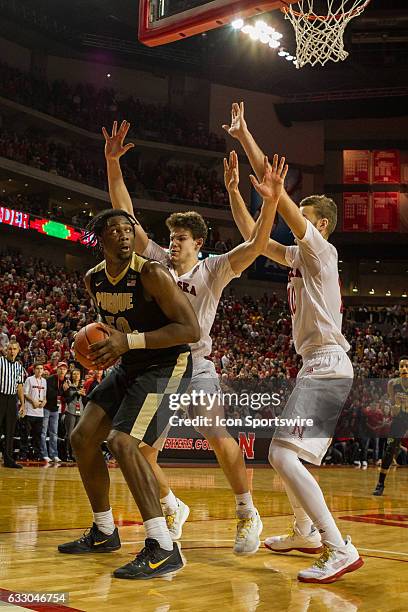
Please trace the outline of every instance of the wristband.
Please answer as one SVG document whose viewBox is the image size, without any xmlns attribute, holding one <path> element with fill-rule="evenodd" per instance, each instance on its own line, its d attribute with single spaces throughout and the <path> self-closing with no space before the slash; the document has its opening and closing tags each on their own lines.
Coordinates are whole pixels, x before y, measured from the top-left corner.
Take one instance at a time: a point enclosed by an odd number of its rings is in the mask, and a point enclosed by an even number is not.
<svg viewBox="0 0 408 612">
<path fill-rule="evenodd" d="M 146 349 L 146 344 L 145 335 L 146 334 L 137 332 L 127 333 L 127 338 L 129 349 L 129 350 L 138 349 Z"/>
</svg>

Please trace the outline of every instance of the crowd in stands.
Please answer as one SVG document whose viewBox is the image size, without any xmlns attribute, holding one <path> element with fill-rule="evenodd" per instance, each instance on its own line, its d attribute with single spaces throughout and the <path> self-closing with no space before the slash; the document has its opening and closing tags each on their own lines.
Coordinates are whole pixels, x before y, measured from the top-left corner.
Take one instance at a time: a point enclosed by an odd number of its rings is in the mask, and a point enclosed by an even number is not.
<svg viewBox="0 0 408 612">
<path fill-rule="evenodd" d="M 4 353 L 9 342 L 17 341 L 21 348 L 19 357 L 28 375 L 32 375 L 36 363 L 43 367 L 44 377 L 55 376 L 62 362 L 67 366 L 66 375 L 72 380 L 72 372 L 78 367 L 71 349 L 75 331 L 96 318 L 96 312 L 86 293 L 80 273 L 67 271 L 46 261 L 24 257 L 16 252 L 4 252 L 0 257 L 0 353 Z M 390 409 L 386 396 L 386 384 L 388 379 L 397 375 L 396 365 L 400 356 L 408 352 L 408 307 L 395 306 L 379 308 L 347 308 L 344 317 L 346 334 L 352 347 L 350 354 L 356 374 L 356 385 L 351 393 L 337 437 L 328 457 L 331 462 L 366 462 L 368 449 L 373 446 L 371 457 L 374 462 L 379 458 L 381 451 L 374 439 L 380 434 L 386 436 L 390 423 Z M 284 384 L 283 398 L 290 388 L 286 382 L 294 379 L 301 365 L 300 359 L 295 353 L 291 336 L 291 320 L 285 302 L 275 294 L 255 298 L 250 296 L 236 297 L 232 291 L 226 291 L 220 302 L 212 332 L 213 342 L 212 356 L 224 387 L 235 384 L 248 385 L 252 382 L 261 385 L 276 381 Z M 80 389 L 85 388 L 88 380 L 96 384 L 101 374 L 81 372 Z"/>
<path fill-rule="evenodd" d="M 42 135 L 31 130 L 21 134 L 3 129 L 0 136 L 0 156 L 25 164 L 44 171 L 101 188 L 105 190 L 106 184 L 106 169 L 105 171 L 102 149 L 98 160 L 97 155 L 92 156 L 88 148 L 79 146 L 67 146 L 60 143 L 56 143 Z"/>
<path fill-rule="evenodd" d="M 174 163 L 160 158 L 156 163 L 139 163 L 137 168 L 124 161 L 123 165 L 124 177 L 129 190 L 134 196 L 143 198 L 215 207 L 224 207 L 228 205 L 228 197 L 223 183 L 219 178 L 216 171 L 200 165 Z M 55 142 L 36 132 L 29 130 L 22 134 L 3 129 L 0 134 L 0 157 L 4 157 L 41 170 L 105 190 L 107 186 L 106 170 L 102 147 L 97 151 L 78 145 L 69 145 Z"/>
<path fill-rule="evenodd" d="M 119 117 L 126 118 L 132 125 L 132 137 L 147 140 L 225 152 L 225 139 L 209 131 L 204 124 L 190 119 L 185 113 L 171 109 L 167 105 L 144 102 L 132 95 L 119 93 L 112 88 L 104 87 L 98 89 L 90 83 L 81 83 L 70 85 L 62 79 L 49 82 L 45 79 L 36 77 L 32 74 L 10 66 L 0 61 L 0 95 L 17 102 L 68 122 L 76 126 L 99 133 L 102 125 L 109 126 Z"/>
</svg>

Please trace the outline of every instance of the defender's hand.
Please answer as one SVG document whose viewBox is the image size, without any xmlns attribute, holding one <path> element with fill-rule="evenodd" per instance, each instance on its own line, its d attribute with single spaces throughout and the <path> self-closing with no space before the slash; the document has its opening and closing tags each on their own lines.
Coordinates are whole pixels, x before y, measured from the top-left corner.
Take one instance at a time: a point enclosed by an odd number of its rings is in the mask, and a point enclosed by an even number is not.
<svg viewBox="0 0 408 612">
<path fill-rule="evenodd" d="M 229 157 L 228 161 L 224 157 L 224 178 L 225 186 L 228 192 L 230 192 L 238 189 L 239 181 L 239 174 L 238 157 L 235 151 L 231 151 Z"/>
<path fill-rule="evenodd" d="M 238 140 L 240 140 L 247 130 L 247 126 L 246 122 L 244 118 L 244 102 L 239 103 L 241 104 L 235 103 L 232 104 L 231 115 L 231 125 L 222 124 L 222 127 L 229 135 Z"/>
<path fill-rule="evenodd" d="M 123 354 L 129 350 L 127 338 L 127 334 L 126 334 L 104 325 L 103 326 L 109 333 L 109 337 L 102 341 L 90 345 L 88 351 L 88 357 L 92 362 L 94 366 L 101 366 L 105 368 L 111 365 Z"/>
<path fill-rule="evenodd" d="M 251 182 L 256 190 L 263 199 L 273 199 L 275 202 L 278 201 L 282 192 L 286 175 L 288 171 L 288 164 L 285 165 L 285 157 L 282 157 L 279 162 L 279 156 L 275 153 L 272 166 L 270 166 L 267 155 L 264 158 L 264 175 L 261 183 L 258 182 L 255 176 L 250 175 Z"/>
<path fill-rule="evenodd" d="M 117 129 L 117 121 L 114 121 L 111 135 L 110 137 L 105 127 L 102 127 L 102 132 L 105 138 L 105 158 L 108 160 L 119 160 L 121 156 L 134 147 L 134 143 L 129 143 L 125 145 L 123 143 L 131 124 L 125 120 L 123 120 L 118 132 Z"/>
</svg>

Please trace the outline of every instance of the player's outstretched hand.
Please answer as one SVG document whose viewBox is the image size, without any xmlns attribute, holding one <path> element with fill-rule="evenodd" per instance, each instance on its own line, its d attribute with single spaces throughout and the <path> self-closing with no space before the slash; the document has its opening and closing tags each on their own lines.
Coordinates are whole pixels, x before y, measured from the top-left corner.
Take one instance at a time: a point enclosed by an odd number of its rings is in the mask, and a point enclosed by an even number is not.
<svg viewBox="0 0 408 612">
<path fill-rule="evenodd" d="M 247 129 L 247 125 L 244 116 L 244 102 L 240 102 L 240 104 L 236 103 L 232 103 L 231 116 L 231 125 L 226 124 L 222 125 L 223 128 L 229 135 L 238 140 L 242 137 Z"/>
<path fill-rule="evenodd" d="M 264 199 L 273 199 L 274 201 L 278 201 L 282 192 L 286 175 L 288 171 L 288 166 L 285 162 L 285 157 L 282 157 L 279 162 L 279 157 L 276 153 L 273 158 L 272 167 L 269 163 L 267 155 L 264 158 L 264 175 L 262 181 L 259 183 L 254 175 L 250 175 L 250 179 L 254 187 L 260 196 Z"/>
<path fill-rule="evenodd" d="M 101 326 L 108 331 L 109 335 L 105 340 L 91 344 L 88 349 L 88 359 L 90 359 L 95 367 L 101 367 L 105 368 L 111 365 L 123 354 L 129 350 L 127 338 L 127 334 L 121 332 L 113 328 L 107 326 L 101 323 Z"/>
<path fill-rule="evenodd" d="M 102 127 L 102 132 L 105 139 L 105 158 L 108 160 L 119 160 L 121 156 L 134 147 L 134 143 L 123 144 L 131 124 L 125 120 L 121 124 L 119 130 L 117 130 L 117 121 L 114 121 L 111 136 L 108 133 L 105 127 Z"/>
<path fill-rule="evenodd" d="M 239 181 L 239 172 L 238 157 L 235 151 L 231 151 L 228 160 L 224 157 L 224 178 L 225 186 L 228 192 L 231 192 L 238 189 Z"/>
</svg>

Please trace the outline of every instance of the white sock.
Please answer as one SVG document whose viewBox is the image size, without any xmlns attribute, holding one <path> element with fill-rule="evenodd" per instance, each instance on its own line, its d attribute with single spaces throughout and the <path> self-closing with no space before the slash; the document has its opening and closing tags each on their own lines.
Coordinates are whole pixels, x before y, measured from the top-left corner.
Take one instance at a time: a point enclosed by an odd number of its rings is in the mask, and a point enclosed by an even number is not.
<svg viewBox="0 0 408 612">
<path fill-rule="evenodd" d="M 238 518 L 247 518 L 255 513 L 255 508 L 253 502 L 252 496 L 250 492 L 241 494 L 235 495 L 236 505 L 236 511 Z"/>
<path fill-rule="evenodd" d="M 108 511 L 93 513 L 94 521 L 100 531 L 107 535 L 112 535 L 115 529 L 115 526 L 111 507 Z"/>
<path fill-rule="evenodd" d="M 304 536 L 308 536 L 312 529 L 313 524 L 312 521 L 303 508 L 291 489 L 287 482 L 284 482 L 286 492 L 293 510 L 296 522 L 296 526 L 300 534 Z"/>
<path fill-rule="evenodd" d="M 144 525 L 146 533 L 146 537 L 154 539 L 158 541 L 161 548 L 168 550 L 173 550 L 173 542 L 167 527 L 165 517 L 158 517 L 144 521 Z"/>
<path fill-rule="evenodd" d="M 285 483 L 288 482 L 291 490 L 305 511 L 321 534 L 322 542 L 331 548 L 342 549 L 345 547 L 345 543 L 331 513 L 328 508 L 324 499 L 323 494 L 317 482 L 298 458 L 297 451 L 284 446 L 275 441 L 270 445 L 269 458 L 271 464 L 281 477 Z"/>
<path fill-rule="evenodd" d="M 178 501 L 171 489 L 170 489 L 168 494 L 164 497 L 160 499 L 160 502 L 165 512 L 165 514 L 171 514 L 175 513 L 178 507 Z"/>
</svg>

